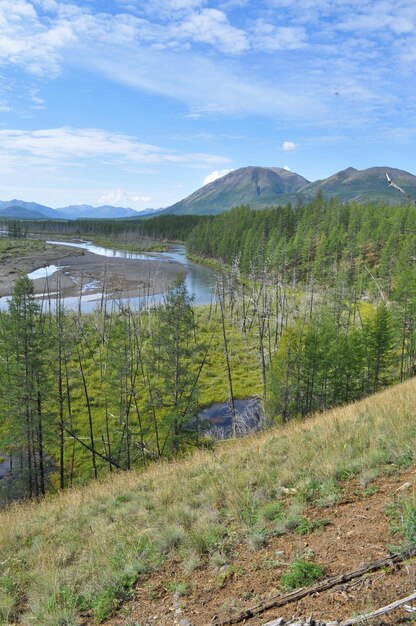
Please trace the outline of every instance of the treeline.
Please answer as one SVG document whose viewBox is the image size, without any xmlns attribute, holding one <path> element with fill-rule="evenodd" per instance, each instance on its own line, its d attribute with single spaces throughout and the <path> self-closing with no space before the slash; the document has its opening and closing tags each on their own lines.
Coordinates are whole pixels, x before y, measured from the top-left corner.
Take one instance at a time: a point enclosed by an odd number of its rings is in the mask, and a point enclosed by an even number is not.
<svg viewBox="0 0 416 626">
<path fill-rule="evenodd" d="M 81 219 L 69 221 L 61 220 L 3 220 L 0 224 L 2 228 L 8 229 L 13 236 L 25 236 L 29 233 L 84 237 L 113 237 L 132 241 L 141 237 L 145 237 L 157 240 L 185 241 L 191 232 L 197 225 L 210 220 L 210 216 L 198 216 L 194 215 L 188 216 L 163 215 L 150 218 L 108 219 Z"/>
<path fill-rule="evenodd" d="M 342 205 L 336 200 L 324 201 L 319 195 L 313 202 L 295 207 L 289 204 L 285 207 L 254 211 L 247 207 L 239 207 L 195 226 L 187 240 L 190 253 L 202 257 L 219 259 L 229 264 L 238 257 L 240 269 L 247 274 L 252 267 L 272 269 L 281 273 L 294 283 L 299 280 L 304 283 L 313 280 L 324 285 L 342 273 L 350 285 L 360 280 L 368 285 L 374 282 L 369 272 L 380 281 L 386 297 L 391 295 L 401 274 L 416 261 L 416 212 L 414 206 L 393 206 L 351 203 Z"/>
</svg>

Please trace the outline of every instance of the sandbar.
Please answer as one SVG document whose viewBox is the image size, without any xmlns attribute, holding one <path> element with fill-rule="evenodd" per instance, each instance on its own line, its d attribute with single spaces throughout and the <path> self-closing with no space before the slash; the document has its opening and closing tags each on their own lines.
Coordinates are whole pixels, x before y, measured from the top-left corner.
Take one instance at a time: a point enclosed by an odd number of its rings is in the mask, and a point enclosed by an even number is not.
<svg viewBox="0 0 416 626">
<path fill-rule="evenodd" d="M 63 298 L 82 295 L 101 294 L 127 298 L 164 293 L 184 269 L 180 263 L 161 260 L 157 255 L 151 260 L 106 257 L 72 248 L 47 244 L 46 249 L 42 251 L 31 251 L 18 257 L 10 257 L 0 261 L 0 296 L 11 295 L 15 280 L 21 275 L 49 265 L 56 265 L 59 269 L 47 278 L 39 278 L 33 281 L 36 295 L 51 293 L 52 298 L 58 291 Z"/>
</svg>

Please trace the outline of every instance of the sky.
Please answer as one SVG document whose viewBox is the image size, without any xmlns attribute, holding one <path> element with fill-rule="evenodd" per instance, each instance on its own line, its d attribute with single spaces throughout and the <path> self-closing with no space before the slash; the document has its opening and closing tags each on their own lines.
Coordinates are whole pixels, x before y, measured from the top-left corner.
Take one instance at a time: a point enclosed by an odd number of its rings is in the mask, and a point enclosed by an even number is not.
<svg viewBox="0 0 416 626">
<path fill-rule="evenodd" d="M 378 165 L 396 167 L 416 174 L 416 3 L 412 0 L 201 0 L 0 0 L 0 200 L 16 198 L 57 207 L 76 204 L 129 206 L 137 210 L 169 206 L 225 172 L 249 165 L 284 167 L 315 181 L 351 166 L 361 169 Z"/>
</svg>

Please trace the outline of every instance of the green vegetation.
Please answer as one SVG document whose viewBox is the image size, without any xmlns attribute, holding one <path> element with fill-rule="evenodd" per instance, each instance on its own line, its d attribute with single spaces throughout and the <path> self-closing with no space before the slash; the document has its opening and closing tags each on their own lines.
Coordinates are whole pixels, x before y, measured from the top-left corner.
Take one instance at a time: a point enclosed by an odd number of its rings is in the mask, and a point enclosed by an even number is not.
<svg viewBox="0 0 416 626">
<path fill-rule="evenodd" d="M 390 516 L 392 524 L 392 533 L 396 536 L 400 537 L 402 541 L 400 545 L 393 548 L 397 550 L 404 550 L 416 546 L 416 499 L 414 498 L 407 499 L 403 497 L 389 507 L 388 513 Z"/>
<path fill-rule="evenodd" d="M 322 567 L 315 563 L 299 559 L 293 562 L 282 576 L 280 581 L 283 588 L 287 590 L 293 590 L 301 587 L 308 586 L 312 584 L 324 575 L 324 570 Z"/>
<path fill-rule="evenodd" d="M 126 219 L 78 219 L 73 221 L 57 220 L 40 220 L 32 221 L 28 220 L 23 223 L 12 220 L 0 221 L 5 227 L 13 230 L 20 229 L 22 236 L 28 232 L 43 235 L 51 234 L 63 237 L 79 237 L 101 239 L 106 242 L 115 242 L 126 245 L 126 249 L 136 249 L 137 243 L 143 240 L 162 242 L 167 241 L 185 241 L 195 226 L 210 219 L 206 216 L 187 216 L 161 215 L 151 218 L 144 219 L 139 217 Z"/>
<path fill-rule="evenodd" d="M 292 284 L 323 285 L 329 290 L 343 284 L 344 289 L 352 290 L 358 298 L 364 294 L 380 296 L 379 287 L 383 290 L 384 296 L 395 300 L 403 296 L 405 276 L 414 273 L 413 260 L 416 250 L 416 212 L 413 205 L 401 206 L 361 204 L 341 204 L 335 199 L 325 203 L 319 195 L 314 201 L 304 204 L 254 211 L 247 207 L 239 207 L 196 225 L 187 239 L 190 253 L 200 257 L 220 259 L 231 265 L 236 258 L 241 271 L 258 273 L 264 268 L 269 272 L 277 272 L 280 278 Z M 378 286 L 369 273 L 377 280 Z"/>
<path fill-rule="evenodd" d="M 114 306 L 85 316 L 65 311 L 58 305 L 55 313 L 43 312 L 34 299 L 32 283 L 25 277 L 17 280 L 9 311 L 0 315 L 0 450 L 13 460 L 13 475 L 0 484 L 3 503 L 20 495 L 30 497 L 44 494 L 47 486 L 63 488 L 115 470 L 147 465 L 155 460 L 212 444 L 205 432 L 206 426 L 195 418 L 201 407 L 228 398 L 229 391 L 219 309 L 194 310 L 182 282 L 168 291 L 163 305 L 149 311 L 134 313 L 127 309 L 121 311 Z M 233 372 L 235 397 L 261 394 L 261 380 L 257 365 L 256 333 L 242 333 L 227 313 L 226 330 L 230 342 L 229 362 Z"/>
<path fill-rule="evenodd" d="M 0 237 L 0 263 L 9 258 L 18 256 L 36 251 L 36 252 L 45 250 L 45 243 L 37 239 L 24 239 L 17 237 Z"/>
</svg>

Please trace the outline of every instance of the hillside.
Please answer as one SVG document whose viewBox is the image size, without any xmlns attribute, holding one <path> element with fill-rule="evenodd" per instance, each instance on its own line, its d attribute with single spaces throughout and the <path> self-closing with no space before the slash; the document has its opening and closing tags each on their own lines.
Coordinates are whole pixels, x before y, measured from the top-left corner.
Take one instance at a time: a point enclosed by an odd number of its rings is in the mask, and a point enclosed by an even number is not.
<svg viewBox="0 0 416 626">
<path fill-rule="evenodd" d="M 203 626 L 215 616 L 222 620 L 283 591 L 292 579 L 287 578 L 298 560 L 317 563 L 326 576 L 347 572 L 360 564 L 388 555 L 390 545 L 400 546 L 416 544 L 415 465 L 416 459 L 416 382 L 411 380 L 360 402 L 248 438 L 224 443 L 213 451 L 200 451 L 185 459 L 153 465 L 143 471 L 117 474 L 106 480 L 51 497 L 42 502 L 21 504 L 0 513 L 0 549 L 2 557 L 0 614 L 5 623 L 19 621 L 44 626 L 94 624 L 116 610 L 123 598 L 134 597 L 110 623 L 114 625 L 155 623 L 165 626 L 182 623 Z M 250 626 L 258 626 L 275 617 L 311 614 L 324 618 L 347 617 L 402 597 L 414 589 L 415 560 L 402 567 L 385 568 L 368 577 L 245 621 Z"/>
<path fill-rule="evenodd" d="M 395 183 L 402 187 L 412 198 L 416 198 L 416 176 L 398 169 L 383 166 L 360 170 L 350 167 L 325 179 L 311 182 L 299 175 L 280 168 L 247 167 L 236 170 L 199 189 L 188 197 L 160 212 L 175 214 L 218 214 L 237 206 L 248 205 L 255 210 L 269 206 L 284 205 L 289 202 L 296 203 L 313 199 L 319 191 L 327 199 L 334 197 L 343 202 L 349 201 L 366 202 L 385 202 L 389 204 L 400 204 L 409 200 L 405 195 L 389 186 L 386 177 L 386 171 Z"/>
<path fill-rule="evenodd" d="M 28 202 L 16 199 L 8 201 L 0 201 L 0 217 L 23 219 L 61 220 L 96 219 L 137 218 L 138 214 L 134 209 L 105 205 L 96 207 L 89 205 L 71 205 L 56 209 L 33 202 Z M 148 215 L 154 212 L 151 208 L 143 212 L 143 215 Z"/>
<path fill-rule="evenodd" d="M 281 168 L 245 167 L 234 171 L 202 187 L 186 198 L 164 210 L 163 213 L 182 214 L 217 214 L 239 205 L 249 205 L 254 208 L 259 208 L 279 203 L 280 198 L 284 202 L 287 195 L 295 193 L 309 183 L 304 177 Z"/>
<path fill-rule="evenodd" d="M 0 201 L 0 214 L 5 217 L 9 217 L 13 218 L 17 216 L 18 220 L 20 217 L 17 213 L 17 209 L 22 209 L 21 214 L 29 220 L 31 214 L 28 212 L 33 212 L 33 219 L 44 219 L 62 218 L 62 216 L 57 215 L 56 211 L 53 209 L 44 205 L 39 204 L 35 202 L 28 202 L 16 199 L 13 199 L 8 201 Z"/>
<path fill-rule="evenodd" d="M 388 185 L 386 178 L 386 172 L 393 181 L 404 189 L 411 197 L 416 199 L 416 176 L 404 171 L 386 166 L 360 170 L 350 167 L 326 179 L 310 183 L 301 189 L 299 194 L 309 199 L 314 198 L 319 190 L 327 198 L 334 197 L 344 202 L 347 201 L 366 202 L 370 201 L 397 204 L 401 203 L 406 197 L 402 194 Z"/>
<path fill-rule="evenodd" d="M 0 209 L 0 218 L 4 217 L 9 218 L 23 220 L 45 220 L 45 215 L 39 211 L 34 209 L 29 209 L 24 207 L 12 205 L 12 206 L 5 208 Z"/>
<path fill-rule="evenodd" d="M 62 218 L 73 219 L 105 219 L 124 218 L 137 217 L 137 212 L 130 208 L 116 207 L 109 205 L 104 205 L 96 207 L 90 205 L 81 204 L 77 205 L 72 205 L 57 209 L 56 210 L 57 214 L 62 214 Z"/>
</svg>

